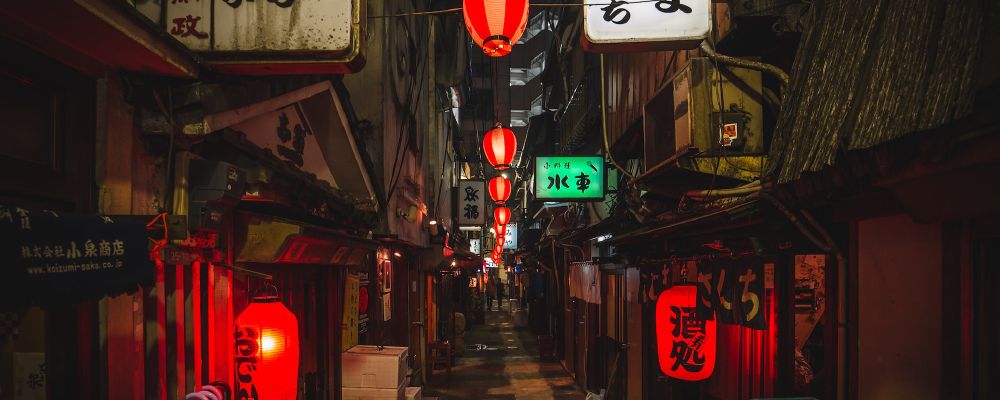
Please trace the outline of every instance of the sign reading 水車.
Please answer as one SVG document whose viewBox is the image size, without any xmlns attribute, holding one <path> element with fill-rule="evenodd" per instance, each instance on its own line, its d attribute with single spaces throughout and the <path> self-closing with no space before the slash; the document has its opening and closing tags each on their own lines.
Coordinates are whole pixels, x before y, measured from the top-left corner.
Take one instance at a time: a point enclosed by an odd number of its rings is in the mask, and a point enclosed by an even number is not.
<svg viewBox="0 0 1000 400">
<path fill-rule="evenodd" d="M 71 301 L 83 298 L 134 291 L 138 286 L 151 283 L 155 274 L 148 247 L 149 237 L 144 221 L 134 219 L 96 215 L 66 214 L 45 210 L 28 210 L 24 208 L 0 205 L 0 248 L 0 256 L 5 262 L 3 276 L 0 280 L 0 302 L 21 304 L 48 303 L 57 300 Z"/>
<path fill-rule="evenodd" d="M 460 180 L 457 195 L 457 215 L 458 225 L 483 225 L 486 221 L 485 198 L 489 196 L 485 191 L 485 182 L 480 180 Z"/>
<path fill-rule="evenodd" d="M 712 26 L 712 0 L 584 0 L 584 47 L 589 50 L 600 51 L 634 51 L 654 49 L 687 49 L 697 47 L 701 41 L 708 37 Z"/>
<path fill-rule="evenodd" d="M 535 158 L 534 194 L 536 199 L 543 200 L 588 201 L 599 201 L 604 199 L 606 186 L 606 170 L 603 156 L 540 156 Z"/>
</svg>

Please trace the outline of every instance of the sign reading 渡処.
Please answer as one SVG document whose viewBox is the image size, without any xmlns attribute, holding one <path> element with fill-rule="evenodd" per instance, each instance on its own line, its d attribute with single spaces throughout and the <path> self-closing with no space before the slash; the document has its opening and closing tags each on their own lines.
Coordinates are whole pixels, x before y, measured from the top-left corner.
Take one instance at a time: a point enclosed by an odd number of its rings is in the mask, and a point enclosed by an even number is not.
<svg viewBox="0 0 1000 400">
<path fill-rule="evenodd" d="M 155 274 L 149 251 L 149 236 L 144 222 L 136 219 L 95 215 L 65 214 L 46 210 L 39 211 L 10 206 L 0 205 L 0 254 L 5 263 L 0 282 L 0 304 L 49 304 L 57 301 L 69 301 L 134 291 L 139 285 L 151 284 Z"/>
<path fill-rule="evenodd" d="M 459 225 L 483 225 L 486 221 L 485 199 L 489 196 L 485 191 L 485 182 L 480 180 L 460 180 L 457 195 L 457 206 L 456 215 Z"/>
<path fill-rule="evenodd" d="M 570 201 L 599 201 L 604 199 L 606 186 L 606 170 L 603 156 L 537 156 L 535 160 L 534 193 L 536 199 L 553 201 L 557 200 Z"/>
<path fill-rule="evenodd" d="M 712 26 L 712 1 L 706 0 L 584 0 L 584 32 L 583 41 L 585 49 L 599 51 L 635 51 L 655 49 L 687 49 L 696 47 L 710 34 Z"/>
</svg>

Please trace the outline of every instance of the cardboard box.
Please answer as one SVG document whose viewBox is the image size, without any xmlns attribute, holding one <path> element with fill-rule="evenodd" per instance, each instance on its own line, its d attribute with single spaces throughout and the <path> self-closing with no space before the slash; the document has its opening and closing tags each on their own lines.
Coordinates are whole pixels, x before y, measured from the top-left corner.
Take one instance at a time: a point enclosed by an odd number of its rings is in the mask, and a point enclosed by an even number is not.
<svg viewBox="0 0 1000 400">
<path fill-rule="evenodd" d="M 408 347 L 391 347 L 387 346 L 379 350 L 377 346 L 359 345 L 353 347 L 342 355 L 342 387 L 361 388 L 375 388 L 395 390 L 403 384 L 408 370 Z"/>
<path fill-rule="evenodd" d="M 422 387 L 407 387 L 404 394 L 405 396 L 405 400 L 422 400 Z"/>
<path fill-rule="evenodd" d="M 342 400 L 404 400 L 404 397 L 407 386 L 404 384 L 395 389 L 381 388 L 371 388 L 345 387 L 342 388 Z"/>
</svg>

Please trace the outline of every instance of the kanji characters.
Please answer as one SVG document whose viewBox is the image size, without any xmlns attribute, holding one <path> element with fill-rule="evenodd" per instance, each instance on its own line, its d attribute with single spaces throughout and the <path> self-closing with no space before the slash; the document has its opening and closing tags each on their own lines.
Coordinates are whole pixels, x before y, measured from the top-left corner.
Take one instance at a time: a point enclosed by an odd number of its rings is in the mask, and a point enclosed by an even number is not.
<svg viewBox="0 0 1000 400">
<path fill-rule="evenodd" d="M 174 36 L 185 37 L 193 36 L 199 39 L 205 39 L 210 36 L 206 33 L 197 31 L 197 24 L 202 18 L 201 16 L 195 17 L 190 14 L 184 17 L 175 18 L 171 21 L 175 24 L 171 29 L 170 33 Z"/>
</svg>

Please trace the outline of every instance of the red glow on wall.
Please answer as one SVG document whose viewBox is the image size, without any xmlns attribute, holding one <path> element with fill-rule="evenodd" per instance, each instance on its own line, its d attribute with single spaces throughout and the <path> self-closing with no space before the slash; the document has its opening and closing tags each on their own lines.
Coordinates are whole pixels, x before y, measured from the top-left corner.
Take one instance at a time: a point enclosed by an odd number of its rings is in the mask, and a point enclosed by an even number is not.
<svg viewBox="0 0 1000 400">
<path fill-rule="evenodd" d="M 250 398 L 292 400 L 296 399 L 296 387 L 298 379 L 299 353 L 299 343 L 297 319 L 293 313 L 286 308 L 276 296 L 254 297 L 247 308 L 236 318 L 236 377 L 234 398 Z"/>
<path fill-rule="evenodd" d="M 655 310 L 656 316 L 655 322 L 658 359 L 661 371 L 666 375 L 674 378 L 691 381 L 704 380 L 713 374 L 716 358 L 716 320 L 707 321 L 695 318 L 697 287 L 693 285 L 681 285 L 672 287 L 661 293 L 657 301 Z"/>
</svg>

